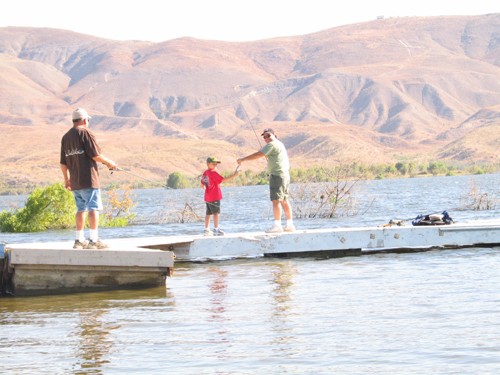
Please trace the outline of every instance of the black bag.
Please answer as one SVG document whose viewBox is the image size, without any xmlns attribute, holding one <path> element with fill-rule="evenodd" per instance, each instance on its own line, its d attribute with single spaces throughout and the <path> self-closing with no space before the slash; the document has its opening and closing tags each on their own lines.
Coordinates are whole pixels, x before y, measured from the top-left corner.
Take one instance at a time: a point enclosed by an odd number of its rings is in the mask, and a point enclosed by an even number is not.
<svg viewBox="0 0 500 375">
<path fill-rule="evenodd" d="M 453 219 L 450 216 L 447 211 L 443 211 L 441 214 L 437 214 L 419 215 L 412 221 L 412 225 L 414 226 L 425 225 L 445 225 L 454 223 Z"/>
</svg>

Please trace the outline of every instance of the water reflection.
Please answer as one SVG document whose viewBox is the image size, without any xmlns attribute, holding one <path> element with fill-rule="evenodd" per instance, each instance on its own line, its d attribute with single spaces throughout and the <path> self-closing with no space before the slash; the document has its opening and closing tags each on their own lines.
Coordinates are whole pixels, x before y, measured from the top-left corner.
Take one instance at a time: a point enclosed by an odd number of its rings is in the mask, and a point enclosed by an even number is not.
<svg viewBox="0 0 500 375">
<path fill-rule="evenodd" d="M 63 295 L 2 298 L 0 308 L 0 324 L 2 335 L 0 347 L 15 347 L 16 351 L 11 351 L 8 359 L 4 358 L 0 367 L 0 372 L 22 373 L 14 370 L 29 356 L 31 362 L 35 363 L 47 373 L 62 373 L 59 371 L 52 371 L 54 365 L 60 370 L 61 366 L 66 369 L 63 373 L 90 374 L 103 374 L 110 361 L 110 354 L 116 350 L 113 331 L 120 330 L 127 321 L 129 315 L 134 316 L 137 309 L 154 309 L 157 305 L 170 306 L 173 302 L 172 294 L 162 287 L 142 290 L 125 290 Z"/>
<path fill-rule="evenodd" d="M 216 345 L 214 352 L 217 358 L 223 359 L 225 356 L 226 350 L 225 346 L 220 346 L 220 344 L 226 344 L 229 342 L 228 335 L 228 330 L 225 324 L 229 321 L 226 314 L 227 281 L 228 272 L 224 269 L 220 267 L 210 267 L 208 271 L 210 279 L 209 286 L 210 293 L 209 306 L 210 313 L 207 321 L 214 323 L 214 334 L 209 334 L 209 342 Z"/>
<path fill-rule="evenodd" d="M 294 279 L 297 274 L 297 269 L 292 261 L 271 263 L 272 268 L 271 279 L 272 286 L 271 295 L 272 301 L 271 324 L 271 328 L 273 332 L 272 345 L 274 352 L 281 356 L 291 356 L 297 352 L 294 348 L 294 343 L 296 340 L 294 333 L 294 319 L 293 307 L 298 303 L 293 301 L 292 295 L 294 284 Z"/>
<path fill-rule="evenodd" d="M 80 321 L 74 334 L 78 337 L 77 351 L 75 354 L 76 362 L 72 369 L 78 374 L 103 374 L 102 367 L 110 362 L 106 358 L 113 344 L 110 338 L 110 331 L 121 326 L 107 322 L 105 319 L 108 309 L 91 309 L 80 312 Z"/>
<path fill-rule="evenodd" d="M 2 303 L 0 306 L 0 317 L 6 317 L 10 313 L 30 312 L 34 314 L 79 312 L 86 309 L 94 309 L 107 308 L 112 305 L 139 301 L 144 304 L 154 303 L 155 300 L 169 296 L 165 287 L 156 287 L 147 289 L 133 290 L 121 290 L 61 295 L 6 297 L 1 299 Z"/>
<path fill-rule="evenodd" d="M 217 267 L 211 267 L 208 269 L 211 279 L 209 284 L 209 288 L 211 293 L 210 306 L 211 315 L 210 316 L 210 320 L 215 321 L 224 321 L 225 303 L 225 299 L 227 292 L 227 282 L 226 280 L 228 272 L 221 268 Z"/>
<path fill-rule="evenodd" d="M 291 297 L 290 293 L 294 283 L 293 279 L 297 271 L 297 270 L 290 260 L 286 262 L 278 263 L 273 263 L 272 280 L 273 286 L 272 293 L 274 305 L 273 315 L 275 319 L 280 320 L 287 317 L 287 313 L 290 308 Z"/>
</svg>

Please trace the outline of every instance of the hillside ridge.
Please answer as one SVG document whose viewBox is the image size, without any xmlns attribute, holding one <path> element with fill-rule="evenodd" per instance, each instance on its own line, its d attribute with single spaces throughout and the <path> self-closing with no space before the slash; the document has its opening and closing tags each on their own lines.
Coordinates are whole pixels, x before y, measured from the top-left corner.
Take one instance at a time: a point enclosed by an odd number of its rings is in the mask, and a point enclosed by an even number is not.
<svg viewBox="0 0 500 375">
<path fill-rule="evenodd" d="M 105 152 L 120 164 L 136 168 L 150 177 L 162 179 L 176 169 L 195 176 L 203 167 L 206 156 L 215 154 L 232 164 L 237 157 L 260 147 L 257 135 L 265 127 L 272 127 L 287 146 L 294 166 L 319 165 L 337 160 L 355 160 L 365 163 L 379 163 L 410 159 L 421 160 L 443 159 L 453 163 L 498 163 L 500 112 L 500 13 L 478 16 L 414 17 L 380 19 L 363 23 L 336 27 L 311 34 L 241 43 L 181 38 L 158 43 L 135 41 L 116 41 L 55 29 L 10 27 L 0 28 L 0 131 L 8 147 L 1 157 L 4 179 L 19 179 L 19 163 L 29 172 L 25 179 L 58 179 L 58 144 L 63 133 L 70 125 L 70 113 L 76 107 L 85 107 L 92 116 L 91 126 L 103 141 Z M 257 170 L 263 165 L 253 163 L 250 168 Z"/>
</svg>

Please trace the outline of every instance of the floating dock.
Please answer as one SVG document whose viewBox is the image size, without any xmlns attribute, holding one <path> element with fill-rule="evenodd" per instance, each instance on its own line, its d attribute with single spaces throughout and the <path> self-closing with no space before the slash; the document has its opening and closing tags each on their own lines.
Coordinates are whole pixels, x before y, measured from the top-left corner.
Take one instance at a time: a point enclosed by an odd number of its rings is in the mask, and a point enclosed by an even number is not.
<svg viewBox="0 0 500 375">
<path fill-rule="evenodd" d="M 73 242 L 60 242 L 56 243 L 44 243 L 5 245 L 0 254 L 0 267 L 1 294 L 17 296 L 80 292 L 117 289 L 144 288 L 165 285 L 167 276 L 172 275 L 174 263 L 174 254 L 169 251 L 154 250 L 132 246 L 124 245 L 114 249 L 96 250 L 77 250 L 72 248 Z"/>
<path fill-rule="evenodd" d="M 427 226 L 398 226 L 299 230 L 289 233 L 270 234 L 262 232 L 229 234 L 216 237 L 190 236 L 162 237 L 154 237 L 131 240 L 147 248 L 174 251 L 176 261 L 196 261 L 246 257 L 337 257 L 370 254 L 381 252 L 412 252 L 440 248 L 453 248 L 495 246 L 500 246 L 500 219 L 459 224 Z M 117 247 L 124 240 L 114 240 Z"/>
<path fill-rule="evenodd" d="M 2 291 L 16 295 L 66 291 L 157 286 L 165 283 L 167 276 L 171 274 L 174 262 L 187 262 L 252 257 L 310 257 L 321 258 L 355 256 L 384 252 L 407 252 L 470 247 L 500 247 L 500 220 L 490 220 L 446 225 L 424 226 L 396 226 L 299 230 L 289 233 L 270 234 L 262 232 L 228 234 L 224 236 L 206 237 L 199 235 L 112 239 L 106 240 L 110 248 L 103 250 L 73 250 L 70 242 L 19 244 L 5 244 L 2 284 Z"/>
</svg>

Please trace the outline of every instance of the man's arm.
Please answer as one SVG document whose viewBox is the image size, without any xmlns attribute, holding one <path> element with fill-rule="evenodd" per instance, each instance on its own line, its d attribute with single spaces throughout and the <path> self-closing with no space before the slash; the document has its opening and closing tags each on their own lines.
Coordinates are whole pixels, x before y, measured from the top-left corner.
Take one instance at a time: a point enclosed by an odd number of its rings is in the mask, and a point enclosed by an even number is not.
<svg viewBox="0 0 500 375">
<path fill-rule="evenodd" d="M 258 151 L 254 153 L 245 157 L 237 159 L 237 163 L 240 165 L 242 162 L 247 161 L 255 160 L 265 156 L 264 152 Z"/>
<path fill-rule="evenodd" d="M 109 168 L 107 169 L 116 169 L 117 167 L 116 163 L 103 155 L 99 155 L 92 158 L 94 161 L 103 163 L 104 164 Z"/>
<path fill-rule="evenodd" d="M 60 164 L 60 168 L 62 172 L 64 179 L 64 183 L 65 187 L 67 190 L 71 190 L 70 183 L 70 178 L 69 171 L 67 165 L 63 164 Z"/>
</svg>

